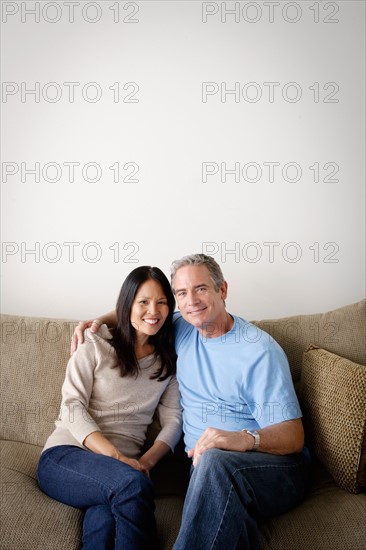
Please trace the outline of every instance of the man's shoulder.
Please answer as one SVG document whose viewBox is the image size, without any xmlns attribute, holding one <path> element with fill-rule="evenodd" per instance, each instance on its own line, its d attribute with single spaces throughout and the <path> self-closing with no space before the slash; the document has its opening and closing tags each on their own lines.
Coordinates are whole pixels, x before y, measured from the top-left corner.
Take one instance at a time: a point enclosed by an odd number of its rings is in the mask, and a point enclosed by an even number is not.
<svg viewBox="0 0 366 550">
<path fill-rule="evenodd" d="M 188 330 L 195 328 L 186 321 L 184 319 L 179 311 L 177 311 L 173 313 L 173 325 L 175 332 L 175 333 Z"/>
<path fill-rule="evenodd" d="M 180 344 L 184 340 L 192 335 L 196 329 L 189 323 L 185 320 L 179 312 L 174 312 L 173 317 L 173 326 L 176 346 Z"/>
<path fill-rule="evenodd" d="M 275 350 L 279 352 L 284 353 L 281 347 L 275 339 L 267 332 L 258 327 L 257 325 L 239 316 L 233 315 L 234 321 L 234 330 L 236 330 L 238 334 L 238 338 L 243 342 L 252 344 L 256 344 L 256 348 L 265 351 L 273 351 Z"/>
<path fill-rule="evenodd" d="M 173 314 L 173 321 L 174 325 L 184 323 L 188 324 L 183 318 L 180 312 L 179 311 L 175 311 Z"/>
</svg>

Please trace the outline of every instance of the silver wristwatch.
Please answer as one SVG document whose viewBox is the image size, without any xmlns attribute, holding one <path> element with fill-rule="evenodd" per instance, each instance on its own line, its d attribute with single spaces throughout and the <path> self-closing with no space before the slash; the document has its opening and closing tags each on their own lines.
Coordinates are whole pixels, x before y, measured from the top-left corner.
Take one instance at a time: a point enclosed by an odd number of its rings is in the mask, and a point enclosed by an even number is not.
<svg viewBox="0 0 366 550">
<path fill-rule="evenodd" d="M 240 431 L 243 431 L 253 436 L 254 440 L 254 444 L 252 449 L 251 449 L 252 451 L 256 451 L 258 448 L 260 444 L 260 435 L 257 430 L 251 431 L 247 429 L 244 429 Z"/>
</svg>

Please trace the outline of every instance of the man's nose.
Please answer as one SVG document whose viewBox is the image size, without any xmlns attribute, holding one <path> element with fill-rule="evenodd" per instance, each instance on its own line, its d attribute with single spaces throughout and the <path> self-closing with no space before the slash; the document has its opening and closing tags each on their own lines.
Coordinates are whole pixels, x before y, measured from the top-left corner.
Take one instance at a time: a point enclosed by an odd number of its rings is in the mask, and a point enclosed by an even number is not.
<svg viewBox="0 0 366 550">
<path fill-rule="evenodd" d="M 199 302 L 199 299 L 197 293 L 193 291 L 188 291 L 187 296 L 189 305 L 193 305 Z"/>
</svg>

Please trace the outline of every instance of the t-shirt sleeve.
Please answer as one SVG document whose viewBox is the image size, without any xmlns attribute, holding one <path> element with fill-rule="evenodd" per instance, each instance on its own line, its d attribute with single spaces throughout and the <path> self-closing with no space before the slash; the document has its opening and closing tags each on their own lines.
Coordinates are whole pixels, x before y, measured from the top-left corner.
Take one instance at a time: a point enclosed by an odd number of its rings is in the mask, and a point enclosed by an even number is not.
<svg viewBox="0 0 366 550">
<path fill-rule="evenodd" d="M 173 375 L 162 395 L 157 408 L 157 412 L 160 423 L 162 429 L 157 436 L 156 439 L 165 442 L 171 449 L 173 451 L 181 436 L 182 430 L 182 410 L 180 402 L 180 393 L 178 387 L 178 383 L 175 375 Z"/>
<path fill-rule="evenodd" d="M 178 354 L 179 352 L 179 348 L 184 338 L 191 332 L 193 328 L 190 324 L 185 321 L 179 312 L 174 312 L 173 317 L 173 326 L 175 342 L 175 348 Z"/>
<path fill-rule="evenodd" d="M 272 342 L 268 347 L 262 350 L 252 368 L 244 383 L 245 386 L 246 404 L 255 420 L 261 428 L 284 421 L 300 418 L 302 415 L 300 407 L 293 384 L 290 370 L 287 358 L 283 350 L 276 342 Z"/>
</svg>

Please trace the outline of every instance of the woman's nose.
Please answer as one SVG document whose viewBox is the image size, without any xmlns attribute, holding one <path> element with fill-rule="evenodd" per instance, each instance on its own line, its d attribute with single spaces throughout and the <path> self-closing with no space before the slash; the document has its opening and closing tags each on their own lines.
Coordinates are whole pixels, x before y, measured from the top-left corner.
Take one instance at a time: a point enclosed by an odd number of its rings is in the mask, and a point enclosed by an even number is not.
<svg viewBox="0 0 366 550">
<path fill-rule="evenodd" d="M 148 307 L 148 313 L 153 314 L 155 314 L 157 311 L 157 304 L 153 303 L 150 303 Z"/>
</svg>

